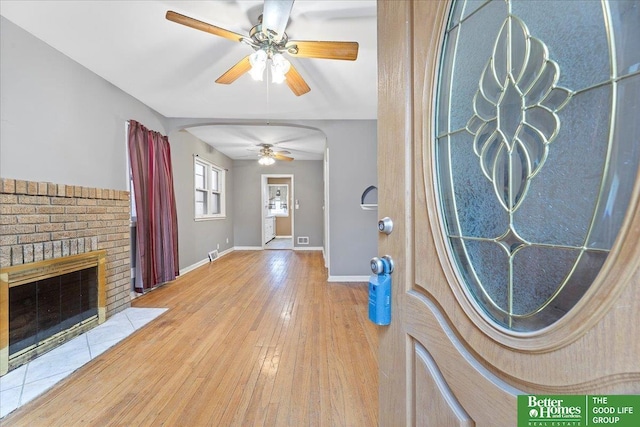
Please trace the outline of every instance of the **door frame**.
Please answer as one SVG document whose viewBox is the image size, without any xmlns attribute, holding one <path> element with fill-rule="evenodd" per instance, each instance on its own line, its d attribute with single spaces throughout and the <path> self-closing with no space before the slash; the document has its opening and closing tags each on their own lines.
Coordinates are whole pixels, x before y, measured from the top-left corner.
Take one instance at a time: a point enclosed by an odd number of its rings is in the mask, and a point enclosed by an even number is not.
<svg viewBox="0 0 640 427">
<path fill-rule="evenodd" d="M 330 199 L 329 194 L 329 148 L 327 145 L 325 148 L 323 162 L 323 169 L 324 173 L 323 180 L 324 187 L 323 192 L 324 197 L 323 210 L 324 228 L 323 255 L 326 269 L 330 272 L 330 234 L 329 232 L 330 228 L 329 203 Z"/>
<path fill-rule="evenodd" d="M 264 227 L 267 211 L 268 187 L 267 185 L 270 178 L 287 178 L 291 180 L 290 191 L 289 197 L 293 202 L 289 207 L 289 214 L 291 218 L 291 230 L 292 248 L 295 248 L 295 223 L 294 219 L 295 203 L 294 180 L 294 174 L 262 174 L 261 179 L 261 238 L 260 236 L 262 250 L 266 249 L 265 248 L 264 235 L 265 227 Z"/>
</svg>

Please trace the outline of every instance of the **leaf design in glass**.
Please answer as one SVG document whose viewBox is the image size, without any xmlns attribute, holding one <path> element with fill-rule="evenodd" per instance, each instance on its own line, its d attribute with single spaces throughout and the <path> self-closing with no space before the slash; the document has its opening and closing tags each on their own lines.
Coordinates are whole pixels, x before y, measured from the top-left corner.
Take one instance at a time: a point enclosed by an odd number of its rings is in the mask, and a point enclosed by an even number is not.
<svg viewBox="0 0 640 427">
<path fill-rule="evenodd" d="M 524 22 L 512 14 L 505 19 L 497 38 L 492 54 L 479 79 L 479 86 L 473 100 L 474 114 L 467 123 L 466 130 L 474 136 L 474 152 L 479 157 L 483 173 L 493 184 L 496 195 L 505 209 L 511 212 L 515 211 L 526 195 L 530 180 L 537 174 L 547 158 L 549 145 L 557 136 L 561 123 L 557 114 L 573 96 L 570 90 L 556 86 L 560 72 L 558 65 L 548 57 L 548 49 L 542 41 L 531 36 Z"/>
</svg>

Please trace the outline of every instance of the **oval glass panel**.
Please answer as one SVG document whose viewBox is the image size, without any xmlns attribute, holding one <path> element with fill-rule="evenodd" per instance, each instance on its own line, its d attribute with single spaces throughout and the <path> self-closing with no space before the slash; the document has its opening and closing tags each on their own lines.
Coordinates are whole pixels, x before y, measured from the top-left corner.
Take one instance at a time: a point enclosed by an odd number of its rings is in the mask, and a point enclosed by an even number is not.
<svg viewBox="0 0 640 427">
<path fill-rule="evenodd" d="M 612 248 L 626 214 L 638 172 L 640 153 L 640 31 L 640 5 L 636 2 L 597 2 L 591 1 L 543 2 L 525 0 L 454 1 L 443 46 L 436 107 L 435 160 L 442 225 L 460 278 L 475 306 L 495 324 L 510 331 L 531 332 L 550 326 L 575 306 L 596 278 Z"/>
</svg>

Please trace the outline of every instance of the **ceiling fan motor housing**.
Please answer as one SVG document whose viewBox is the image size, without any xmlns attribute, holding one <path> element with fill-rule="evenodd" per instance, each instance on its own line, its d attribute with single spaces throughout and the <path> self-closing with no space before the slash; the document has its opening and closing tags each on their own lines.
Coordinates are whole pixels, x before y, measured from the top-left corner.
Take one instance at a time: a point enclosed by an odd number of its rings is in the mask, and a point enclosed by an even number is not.
<svg viewBox="0 0 640 427">
<path fill-rule="evenodd" d="M 293 54 L 297 53 L 297 47 L 294 45 L 289 47 L 285 47 L 288 42 L 288 37 L 286 33 L 283 33 L 281 38 L 278 42 L 277 37 L 279 35 L 272 30 L 267 29 L 263 31 L 262 24 L 260 23 L 250 30 L 249 34 L 251 41 L 249 43 L 254 50 L 263 50 L 267 53 L 269 58 L 278 53 L 288 52 Z"/>
</svg>

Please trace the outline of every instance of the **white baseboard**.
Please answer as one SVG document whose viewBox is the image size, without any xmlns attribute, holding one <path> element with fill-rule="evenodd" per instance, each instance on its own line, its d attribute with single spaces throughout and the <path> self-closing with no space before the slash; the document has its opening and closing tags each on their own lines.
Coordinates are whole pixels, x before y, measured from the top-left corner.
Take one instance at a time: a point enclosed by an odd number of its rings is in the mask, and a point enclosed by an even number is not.
<svg viewBox="0 0 640 427">
<path fill-rule="evenodd" d="M 276 238 L 293 238 L 293 236 L 289 235 L 276 235 Z"/>
<path fill-rule="evenodd" d="M 234 251 L 235 247 L 234 249 L 233 247 L 221 252 L 219 252 L 218 258 L 215 259 L 217 259 Z"/>
<path fill-rule="evenodd" d="M 179 273 L 181 276 L 187 273 L 196 269 L 197 268 L 210 262 L 209 258 L 206 258 L 196 263 L 186 267 L 180 270 Z M 230 248 L 226 250 L 225 251 L 219 252 L 218 257 L 212 261 L 215 261 L 221 257 L 230 253 L 234 251 L 235 248 Z"/>
<path fill-rule="evenodd" d="M 300 246 L 296 246 L 292 249 L 298 251 L 321 251 L 324 249 L 321 247 L 312 247 Z"/>
<path fill-rule="evenodd" d="M 237 246 L 233 248 L 234 250 L 243 251 L 256 251 L 263 250 L 263 248 L 259 246 Z"/>
<path fill-rule="evenodd" d="M 207 264 L 209 261 L 210 263 L 209 258 L 206 258 L 196 263 L 179 270 L 179 272 L 180 276 L 181 276 L 187 273 L 196 269 L 201 266 Z"/>
<path fill-rule="evenodd" d="M 329 276 L 327 280 L 329 282 L 368 282 L 370 277 L 371 276 Z"/>
</svg>

